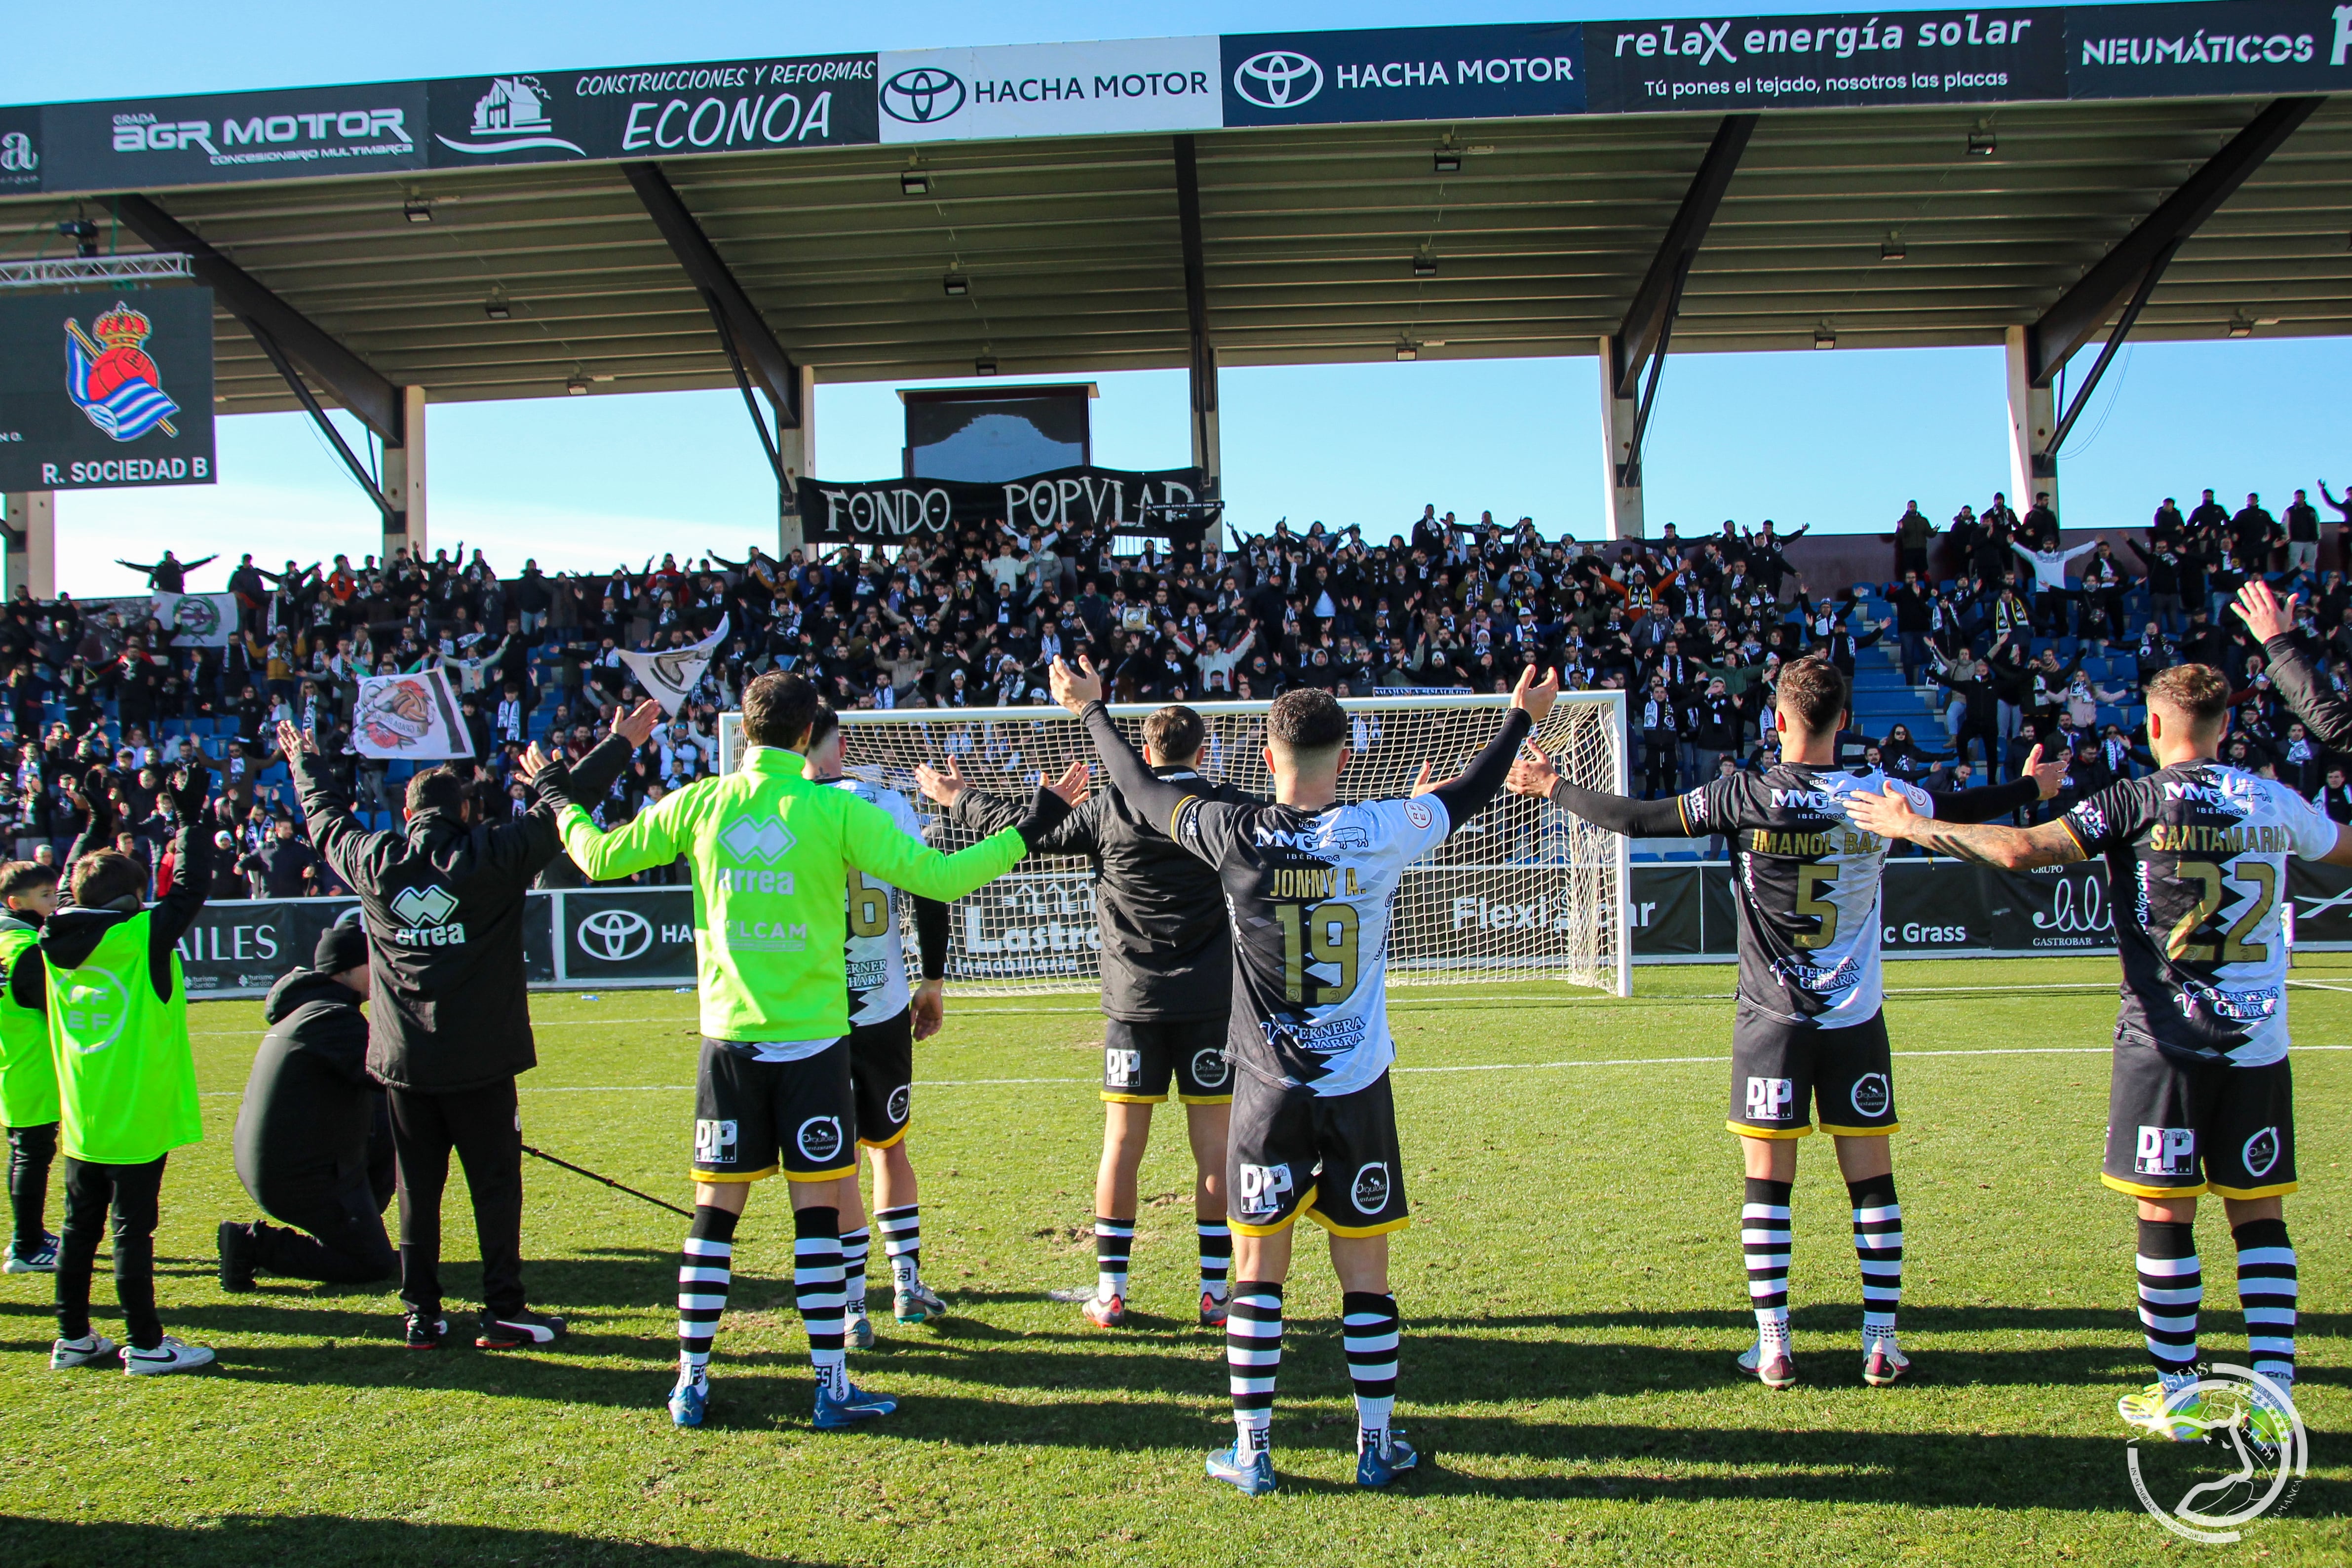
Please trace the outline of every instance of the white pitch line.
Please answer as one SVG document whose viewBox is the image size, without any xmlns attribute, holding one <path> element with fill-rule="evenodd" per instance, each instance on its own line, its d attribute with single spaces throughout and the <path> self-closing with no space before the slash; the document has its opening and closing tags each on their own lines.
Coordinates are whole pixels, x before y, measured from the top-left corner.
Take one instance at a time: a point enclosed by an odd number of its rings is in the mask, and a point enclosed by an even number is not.
<svg viewBox="0 0 2352 1568">
<path fill-rule="evenodd" d="M 1449 1073 L 1498 1071 L 1530 1071 L 1607 1067 L 1719 1063 L 1731 1059 L 1727 1055 L 1601 1059 L 1530 1062 L 1400 1066 L 1391 1070 L 1400 1073 Z M 2109 1054 L 2111 1046 L 2092 1047 L 2000 1048 L 1895 1051 L 1895 1058 L 1934 1058 L 2063 1054 Z M 1018 1086 L 1088 1085 L 1098 1082 L 1093 1078 L 1025 1078 L 918 1081 L 915 1086 L 927 1088 Z M 693 1087 L 682 1084 L 520 1086 L 523 1093 L 687 1092 Z M 2352 1051 L 2352 1045 L 2308 1045 L 2291 1048 L 2296 1053 Z M 205 1092 L 203 1097 L 238 1097 L 242 1091 Z"/>
</svg>

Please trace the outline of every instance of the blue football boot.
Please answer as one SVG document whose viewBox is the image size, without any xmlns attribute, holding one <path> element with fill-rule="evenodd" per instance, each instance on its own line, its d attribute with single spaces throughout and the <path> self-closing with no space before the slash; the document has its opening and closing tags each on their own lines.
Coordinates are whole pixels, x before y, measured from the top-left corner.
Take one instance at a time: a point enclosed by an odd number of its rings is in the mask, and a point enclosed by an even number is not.
<svg viewBox="0 0 2352 1568">
<path fill-rule="evenodd" d="M 667 1396 L 667 1408 L 675 1426 L 683 1428 L 696 1428 L 703 1424 L 709 1397 L 709 1387 L 707 1374 L 698 1374 L 690 1377 L 683 1376 Z"/>
<path fill-rule="evenodd" d="M 1401 1431 L 1391 1429 L 1378 1447 L 1362 1448 L 1360 1452 L 1355 1483 L 1360 1487 L 1375 1488 L 1388 1486 L 1412 1472 L 1418 1464 L 1418 1453 L 1404 1441 Z"/>
<path fill-rule="evenodd" d="M 814 1422 L 815 1428 L 828 1430 L 845 1428 L 896 1412 L 897 1401 L 891 1396 L 868 1393 L 845 1383 L 845 1395 L 837 1398 L 832 1394 L 829 1383 L 819 1381 L 815 1395 Z"/>
<path fill-rule="evenodd" d="M 1236 1446 L 1229 1446 L 1207 1455 L 1205 1462 L 1205 1473 L 1209 1479 L 1226 1482 L 1248 1496 L 1264 1496 L 1276 1490 L 1276 1480 L 1269 1451 L 1256 1450 L 1245 1461 L 1238 1455 Z"/>
</svg>

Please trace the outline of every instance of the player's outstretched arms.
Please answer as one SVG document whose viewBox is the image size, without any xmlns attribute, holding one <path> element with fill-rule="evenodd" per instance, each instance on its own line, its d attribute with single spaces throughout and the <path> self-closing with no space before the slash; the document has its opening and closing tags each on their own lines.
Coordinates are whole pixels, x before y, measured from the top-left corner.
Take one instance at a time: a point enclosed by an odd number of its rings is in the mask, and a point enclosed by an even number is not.
<svg viewBox="0 0 2352 1568">
<path fill-rule="evenodd" d="M 1118 728 L 1102 703 L 1103 682 L 1087 655 L 1081 653 L 1075 672 L 1066 660 L 1057 659 L 1049 665 L 1049 684 L 1055 699 L 1068 711 L 1081 717 L 1113 784 L 1146 821 L 1172 834 L 1175 813 L 1192 793 L 1159 779 Z"/>
<path fill-rule="evenodd" d="M 848 864 L 919 897 L 944 902 L 961 897 L 1003 873 L 1065 820 L 1071 810 L 1070 795 L 1084 796 L 1084 769 L 1076 768 L 1052 785 L 1041 785 L 1022 821 L 950 855 L 908 836 L 887 811 L 855 796 L 836 793 L 835 809 L 842 813 L 842 857 Z"/>
<path fill-rule="evenodd" d="M 1934 820 L 1947 823 L 1969 824 L 1998 821 L 2039 800 L 2053 799 L 2065 783 L 2070 761 L 2063 752 L 2058 760 L 2044 762 L 2042 747 L 2037 745 L 2029 755 L 2018 779 L 2008 783 L 1951 793 L 1927 792 L 1935 808 Z"/>
<path fill-rule="evenodd" d="M 1512 793 L 1546 799 L 1596 826 L 1628 836 L 1696 837 L 1685 817 L 1679 797 L 1643 800 L 1572 785 L 1561 778 L 1551 759 L 1530 741 L 1510 768 L 1506 786 Z"/>
<path fill-rule="evenodd" d="M 2331 688 L 2293 636 L 2299 594 L 2280 602 L 2266 581 L 2256 576 L 2242 586 L 2232 609 L 2263 643 L 2273 684 L 2291 709 L 2323 744 L 2339 749 L 2352 747 L 2352 705 Z"/>
<path fill-rule="evenodd" d="M 1514 688 L 1502 727 L 1462 774 L 1425 790 L 1444 804 L 1448 813 L 1449 831 L 1457 831 L 1484 810 L 1505 787 L 1515 756 L 1535 724 L 1549 714 L 1559 694 L 1558 672 L 1547 672 L 1543 680 L 1538 683 L 1534 665 L 1523 669 Z M 1425 792 L 1417 786 L 1414 794 Z"/>
<path fill-rule="evenodd" d="M 1886 839 L 1906 839 L 1932 852 L 1979 863 L 2016 870 L 2075 862 L 2088 858 L 2085 849 L 2062 818 L 2027 830 L 1987 823 L 1948 822 L 1916 813 L 1899 791 L 1882 795 L 1859 794 L 1847 798 L 1848 815 L 1855 826 Z"/>
</svg>

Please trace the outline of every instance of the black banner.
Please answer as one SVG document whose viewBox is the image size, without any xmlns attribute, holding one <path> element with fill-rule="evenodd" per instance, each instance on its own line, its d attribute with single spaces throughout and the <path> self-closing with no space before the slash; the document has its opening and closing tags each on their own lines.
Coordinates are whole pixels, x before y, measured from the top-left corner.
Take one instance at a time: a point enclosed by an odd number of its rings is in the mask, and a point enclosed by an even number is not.
<svg viewBox="0 0 2352 1568">
<path fill-rule="evenodd" d="M 426 84 L 417 81 L 48 106 L 42 110 L 44 188 L 51 191 L 147 189 L 239 180 L 304 178 L 343 173 L 385 173 L 424 167 Z"/>
<path fill-rule="evenodd" d="M 2328 0 L 2231 0 L 2219 4 L 2084 7 L 2065 12 L 2069 95 L 2083 99 L 2339 91 L 2352 85 L 2352 8 Z"/>
<path fill-rule="evenodd" d="M 46 295 L 0 301 L 0 491 L 64 490 L 215 482 L 213 291 L 195 286 Z"/>
<path fill-rule="evenodd" d="M 2065 13 L 2053 9 L 2021 8 L 2008 11 L 1946 11 L 1585 23 L 1584 38 L 1588 105 L 1597 112 L 1617 112 L 2053 99 L 2065 98 Z"/>
<path fill-rule="evenodd" d="M 696 975 L 692 892 L 687 887 L 658 887 L 567 892 L 555 895 L 555 914 L 564 935 L 556 977 L 576 985 L 613 984 L 667 979 L 692 984 Z"/>
<path fill-rule="evenodd" d="M 893 542 L 908 538 L 938 536 L 961 525 L 1004 521 L 1014 528 L 1081 529 L 1126 535 L 1169 537 L 1169 524 L 1144 520 L 1145 507 L 1199 500 L 1203 483 L 1198 468 L 1141 472 L 1074 466 L 992 485 L 915 478 L 845 484 L 803 477 L 797 486 L 799 510 L 807 539 L 827 543 Z M 1196 522 L 1181 531 L 1198 532 Z"/>
<path fill-rule="evenodd" d="M 440 79 L 429 84 L 430 162 L 436 167 L 629 158 L 674 158 L 691 154 L 869 144 L 878 140 L 874 57 L 871 53 Z"/>
<path fill-rule="evenodd" d="M 33 107 L 0 108 L 0 193 L 28 193 L 39 191 L 42 185 L 40 110 Z"/>
<path fill-rule="evenodd" d="M 1225 36 L 1221 39 L 1225 126 L 1555 116 L 1580 113 L 1586 106 L 1580 26 L 1566 24 L 1412 28 Z"/>
</svg>

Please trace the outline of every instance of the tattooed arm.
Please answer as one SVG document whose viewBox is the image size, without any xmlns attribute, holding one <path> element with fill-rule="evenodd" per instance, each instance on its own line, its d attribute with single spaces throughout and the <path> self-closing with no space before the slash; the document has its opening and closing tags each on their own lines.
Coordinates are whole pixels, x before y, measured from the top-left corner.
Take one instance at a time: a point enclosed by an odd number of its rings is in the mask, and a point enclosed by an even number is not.
<svg viewBox="0 0 2352 1568">
<path fill-rule="evenodd" d="M 1848 799 L 1849 816 L 1855 826 L 1885 838 L 1909 840 L 1932 852 L 2015 871 L 2073 862 L 2089 858 L 2087 850 L 2062 818 L 2025 830 L 1987 823 L 1952 823 L 1916 814 L 1898 791 L 1881 795 L 1858 794 Z"/>
</svg>

